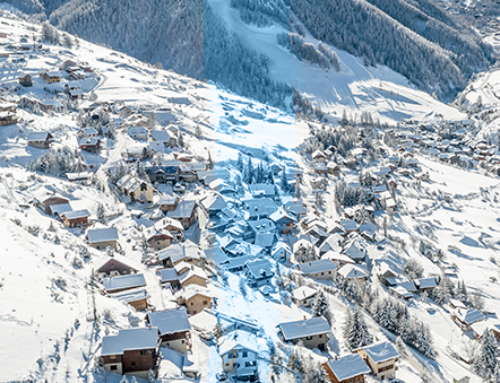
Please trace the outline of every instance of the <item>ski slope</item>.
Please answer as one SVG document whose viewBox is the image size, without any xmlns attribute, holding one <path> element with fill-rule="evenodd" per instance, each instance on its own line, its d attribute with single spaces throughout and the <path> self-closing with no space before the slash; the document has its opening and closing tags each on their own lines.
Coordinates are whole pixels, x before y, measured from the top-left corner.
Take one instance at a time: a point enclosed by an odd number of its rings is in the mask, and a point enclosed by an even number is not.
<svg viewBox="0 0 500 383">
<path fill-rule="evenodd" d="M 289 32 L 284 27 L 277 25 L 261 28 L 243 23 L 239 15 L 239 11 L 231 8 L 229 0 L 209 0 L 210 7 L 226 21 L 229 30 L 236 33 L 241 41 L 253 50 L 270 58 L 270 71 L 274 79 L 295 86 L 321 107 L 323 111 L 337 118 L 341 117 L 344 109 L 349 113 L 369 112 L 383 122 L 393 123 L 406 118 L 413 119 L 429 118 L 439 113 L 447 119 L 460 119 L 465 117 L 455 109 L 436 100 L 426 93 L 416 89 L 401 75 L 380 64 L 376 68 L 363 66 L 362 60 L 334 47 L 330 47 L 337 54 L 342 69 L 337 73 L 334 69 L 326 70 L 305 61 L 300 61 L 284 48 L 278 45 L 276 35 L 282 32 Z M 317 46 L 318 41 L 306 31 L 305 42 L 310 42 Z"/>
</svg>

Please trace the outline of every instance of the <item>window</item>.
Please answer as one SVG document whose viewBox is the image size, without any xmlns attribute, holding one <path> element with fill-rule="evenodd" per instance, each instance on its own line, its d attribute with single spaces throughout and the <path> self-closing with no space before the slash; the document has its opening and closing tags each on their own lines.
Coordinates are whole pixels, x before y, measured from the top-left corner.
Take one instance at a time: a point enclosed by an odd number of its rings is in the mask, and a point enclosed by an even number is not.
<svg viewBox="0 0 500 383">
<path fill-rule="evenodd" d="M 194 304 L 195 303 L 191 302 L 190 305 L 193 306 Z"/>
<path fill-rule="evenodd" d="M 118 366 L 116 365 L 111 365 L 110 368 L 111 371 L 116 371 Z"/>
<path fill-rule="evenodd" d="M 131 362 L 131 366 L 134 367 L 136 366 L 136 363 L 135 362 Z"/>
<path fill-rule="evenodd" d="M 242 357 L 245 358 L 249 357 L 248 356 L 248 351 L 243 351 L 242 353 Z"/>
<path fill-rule="evenodd" d="M 207 305 L 208 303 L 207 299 L 206 301 L 205 299 L 203 302 L 204 305 Z"/>
<path fill-rule="evenodd" d="M 319 334 L 319 338 L 322 338 L 323 336 L 323 334 Z"/>
<path fill-rule="evenodd" d="M 306 340 L 312 340 L 313 338 L 313 336 L 310 336 L 306 337 Z"/>
<path fill-rule="evenodd" d="M 146 355 L 146 350 L 141 350 L 140 353 L 141 357 L 143 355 Z"/>
</svg>

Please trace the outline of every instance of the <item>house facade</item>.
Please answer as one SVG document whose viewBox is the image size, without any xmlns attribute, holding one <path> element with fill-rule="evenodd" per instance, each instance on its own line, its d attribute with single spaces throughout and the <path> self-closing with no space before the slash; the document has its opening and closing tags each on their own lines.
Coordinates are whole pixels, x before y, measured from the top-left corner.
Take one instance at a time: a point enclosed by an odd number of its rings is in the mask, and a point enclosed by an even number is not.
<svg viewBox="0 0 500 383">
<path fill-rule="evenodd" d="M 388 380 L 396 378 L 396 372 L 397 368 L 396 363 L 399 358 L 399 354 L 391 343 L 387 342 L 382 342 L 355 350 L 370 368 L 373 376 L 381 380 L 387 379 Z"/>
<path fill-rule="evenodd" d="M 101 358 L 104 369 L 112 373 L 134 375 L 142 378 L 146 378 L 150 370 L 156 371 L 159 358 L 159 341 L 157 328 L 138 328 L 134 329 L 120 330 L 116 336 L 104 336 L 102 343 Z"/>
<path fill-rule="evenodd" d="M 289 342 L 296 345 L 299 341 L 303 342 L 304 346 L 311 349 L 316 348 L 320 350 L 327 350 L 327 343 L 329 338 L 330 326 L 324 318 L 320 317 L 316 317 L 311 319 L 291 322 L 285 322 L 278 325 L 278 329 L 279 335 L 285 342 Z"/>
</svg>

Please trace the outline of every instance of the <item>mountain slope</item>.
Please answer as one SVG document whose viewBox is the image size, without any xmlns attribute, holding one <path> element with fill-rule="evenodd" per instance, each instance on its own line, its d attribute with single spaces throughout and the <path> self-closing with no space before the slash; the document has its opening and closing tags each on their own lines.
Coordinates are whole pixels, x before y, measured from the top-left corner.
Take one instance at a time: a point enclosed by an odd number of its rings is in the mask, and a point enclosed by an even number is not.
<svg viewBox="0 0 500 383">
<path fill-rule="evenodd" d="M 375 0 L 330 0 L 326 1 L 284 0 L 225 0 L 224 3 L 238 9 L 244 22 L 264 27 L 278 25 L 290 30 L 298 23 L 303 23 L 315 38 L 360 57 L 369 65 L 383 64 L 400 73 L 421 89 L 443 100 L 449 100 L 464 88 L 471 75 L 487 67 L 491 59 L 491 49 L 481 43 L 472 30 L 459 20 L 452 19 L 430 0 L 397 1 Z M 116 0 L 45 0 L 40 2 L 33 0 L 11 0 L 22 10 L 38 12 L 40 3 L 49 21 L 60 28 L 90 41 L 106 45 L 151 63 L 161 62 L 165 68 L 200 79 L 211 79 L 241 94 L 280 106 L 284 103 L 277 101 L 290 94 L 290 89 L 273 83 L 274 79 L 267 71 L 266 58 L 246 49 L 245 45 L 226 32 L 218 14 L 211 11 L 212 1 L 149 0 L 140 2 Z M 257 38 L 260 32 L 257 28 L 249 38 Z"/>
</svg>

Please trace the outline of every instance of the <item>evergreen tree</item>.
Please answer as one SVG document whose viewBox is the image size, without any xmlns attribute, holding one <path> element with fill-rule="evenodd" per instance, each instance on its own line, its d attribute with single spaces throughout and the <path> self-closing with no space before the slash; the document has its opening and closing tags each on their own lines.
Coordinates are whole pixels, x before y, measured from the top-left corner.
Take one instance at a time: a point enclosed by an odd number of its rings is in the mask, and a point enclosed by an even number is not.
<svg viewBox="0 0 500 383">
<path fill-rule="evenodd" d="M 434 357 L 435 353 L 433 348 L 432 343 L 430 332 L 428 328 L 424 324 L 420 322 L 415 322 L 413 326 L 416 330 L 412 331 L 413 335 L 413 339 L 404 340 L 409 343 L 425 356 L 430 358 Z"/>
<path fill-rule="evenodd" d="M 97 210 L 96 212 L 97 218 L 100 222 L 101 221 L 105 218 L 105 211 L 104 206 L 103 204 L 99 202 L 97 206 Z"/>
<path fill-rule="evenodd" d="M 236 165 L 236 168 L 241 172 L 239 173 L 243 173 L 244 167 L 243 158 L 241 152 L 238 152 L 238 157 Z"/>
<path fill-rule="evenodd" d="M 281 176 L 280 185 L 280 187 L 283 193 L 288 193 L 290 188 L 286 175 L 286 170 L 287 169 L 283 168 Z"/>
<path fill-rule="evenodd" d="M 178 142 L 178 146 L 181 148 L 185 148 L 184 136 L 182 132 L 179 132 Z"/>
<path fill-rule="evenodd" d="M 255 173 L 252 161 L 253 160 L 249 157 L 247 164 L 247 165 L 243 174 L 243 182 L 247 184 L 252 184 L 254 177 Z"/>
<path fill-rule="evenodd" d="M 450 298 L 452 295 L 452 290 L 453 286 L 451 282 L 448 277 L 443 277 L 440 282 L 438 286 L 435 290 L 433 295 L 436 302 L 436 303 L 441 304 L 447 303 Z"/>
<path fill-rule="evenodd" d="M 312 305 L 312 315 L 315 317 L 323 317 L 327 320 L 330 325 L 332 320 L 332 315 L 329 303 L 323 291 L 321 289 L 314 299 Z"/>
<path fill-rule="evenodd" d="M 353 313 L 349 311 L 346 321 L 344 325 L 344 337 L 347 347 L 352 350 L 369 345 L 373 340 L 373 336 L 368 332 L 368 327 L 364 319 L 362 312 L 356 307 Z"/>
<path fill-rule="evenodd" d="M 474 363 L 474 369 L 477 374 L 486 379 L 489 379 L 495 372 L 498 367 L 499 363 L 497 357 L 499 356 L 498 345 L 495 337 L 492 332 L 487 329 L 482 334 L 480 349 L 479 353 Z"/>
<path fill-rule="evenodd" d="M 497 364 L 492 375 L 490 379 L 491 381 L 491 383 L 500 383 L 500 364 L 497 363 Z"/>
</svg>

